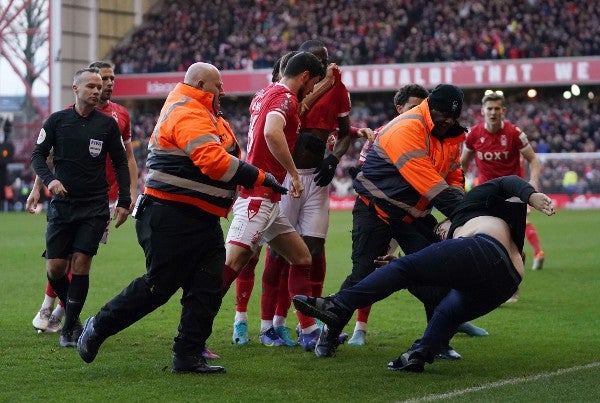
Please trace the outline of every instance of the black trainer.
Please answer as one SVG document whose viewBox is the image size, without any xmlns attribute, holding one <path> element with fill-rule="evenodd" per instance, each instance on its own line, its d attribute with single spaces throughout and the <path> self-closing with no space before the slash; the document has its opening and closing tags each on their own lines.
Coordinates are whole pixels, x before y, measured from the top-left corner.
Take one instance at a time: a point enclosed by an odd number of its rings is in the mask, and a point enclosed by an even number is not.
<svg viewBox="0 0 600 403">
<path fill-rule="evenodd" d="M 296 309 L 305 315 L 314 317 L 325 323 L 329 328 L 332 334 L 339 335 L 351 317 L 352 313 L 348 314 L 334 302 L 331 296 L 323 298 L 314 297 L 310 297 L 302 295 L 297 295 L 293 297 L 293 302 Z"/>
<path fill-rule="evenodd" d="M 99 336 L 96 332 L 94 326 L 95 321 L 95 317 L 93 316 L 85 321 L 84 327 L 80 337 L 79 338 L 77 343 L 77 347 L 79 354 L 83 360 L 87 363 L 91 363 L 95 358 L 104 339 Z"/>
<path fill-rule="evenodd" d="M 396 360 L 389 362 L 387 367 L 389 370 L 398 371 L 403 370 L 401 371 L 418 372 L 423 372 L 424 370 L 425 361 L 420 354 L 408 351 L 400 355 Z"/>
<path fill-rule="evenodd" d="M 176 354 L 173 355 L 173 366 L 172 373 L 185 373 L 208 374 L 212 374 L 225 373 L 226 371 L 224 367 L 220 366 L 214 366 L 208 365 L 206 360 L 200 352 L 196 355 L 184 356 Z"/>
<path fill-rule="evenodd" d="M 63 328 L 59 337 L 59 347 L 67 347 L 72 348 L 77 347 L 77 342 L 82 332 L 82 327 L 81 323 L 78 318 L 77 320 L 71 329 Z"/>
<path fill-rule="evenodd" d="M 318 357 L 335 357 L 336 350 L 340 343 L 340 337 L 332 332 L 327 326 L 324 326 L 319 337 L 314 349 L 315 355 Z"/>
</svg>

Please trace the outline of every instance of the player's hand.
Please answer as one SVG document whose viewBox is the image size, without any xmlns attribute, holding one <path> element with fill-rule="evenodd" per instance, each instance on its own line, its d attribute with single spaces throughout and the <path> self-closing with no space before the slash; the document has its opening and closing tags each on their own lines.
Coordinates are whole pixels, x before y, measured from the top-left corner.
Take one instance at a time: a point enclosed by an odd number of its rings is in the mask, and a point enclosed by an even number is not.
<svg viewBox="0 0 600 403">
<path fill-rule="evenodd" d="M 130 191 L 131 201 L 129 208 L 129 212 L 131 213 L 132 212 L 136 202 L 138 196 L 136 187 L 131 187 Z"/>
<path fill-rule="evenodd" d="M 266 174 L 265 172 L 265 178 L 262 184 L 262 186 L 270 187 L 271 189 L 277 193 L 282 194 L 286 194 L 288 193 L 288 189 L 281 185 L 272 174 L 267 172 Z"/>
<path fill-rule="evenodd" d="M 300 197 L 304 189 L 304 187 L 298 175 L 291 177 L 291 182 L 292 186 L 291 195 L 292 197 L 296 198 Z"/>
<path fill-rule="evenodd" d="M 68 192 L 67 191 L 63 185 L 58 179 L 53 179 L 48 186 L 48 190 L 55 196 L 59 198 L 62 198 L 66 196 Z"/>
<path fill-rule="evenodd" d="M 335 174 L 336 169 L 339 162 L 338 158 L 331 154 L 327 156 L 315 170 L 314 172 L 316 175 L 314 181 L 317 185 L 323 187 L 329 185 L 333 178 Z"/>
<path fill-rule="evenodd" d="M 114 215 L 115 224 L 115 228 L 117 228 L 121 226 L 127 219 L 129 215 L 129 210 L 125 208 L 121 207 L 116 207 Z"/>
<path fill-rule="evenodd" d="M 335 63 L 329 63 L 326 69 L 326 74 L 325 78 L 329 80 L 334 80 L 334 71 L 339 69 L 338 65 Z M 333 85 L 334 82 L 333 81 L 331 85 Z"/>
<path fill-rule="evenodd" d="M 27 198 L 26 203 L 26 209 L 29 213 L 34 214 L 36 210 L 37 205 L 39 201 L 40 195 L 40 191 L 34 187 Z"/>
</svg>

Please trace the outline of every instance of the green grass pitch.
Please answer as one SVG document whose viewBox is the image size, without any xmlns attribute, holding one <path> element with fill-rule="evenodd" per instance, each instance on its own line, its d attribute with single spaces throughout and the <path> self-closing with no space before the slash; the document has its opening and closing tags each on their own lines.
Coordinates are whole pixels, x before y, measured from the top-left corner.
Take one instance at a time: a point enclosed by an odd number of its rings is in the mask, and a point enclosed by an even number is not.
<svg viewBox="0 0 600 403">
<path fill-rule="evenodd" d="M 241 347 L 230 344 L 235 300 L 232 291 L 225 298 L 208 345 L 223 358 L 217 362 L 227 368 L 227 374 L 213 376 L 171 375 L 171 344 L 176 331 L 180 309 L 178 294 L 158 310 L 104 343 L 93 364 L 85 364 L 74 349 L 59 349 L 56 334 L 36 334 L 30 323 L 42 301 L 45 284 L 44 262 L 40 255 L 44 247 L 45 216 L 22 213 L 0 213 L 0 347 L 0 401 L 70 401 L 257 402 L 309 401 L 342 402 L 438 401 L 497 401 L 501 402 L 600 401 L 600 310 L 598 301 L 600 294 L 599 236 L 600 211 L 560 211 L 553 218 L 532 212 L 546 255 L 546 262 L 542 271 L 530 271 L 532 252 L 527 245 L 527 270 L 518 303 L 503 306 L 473 323 L 488 329 L 490 337 L 476 339 L 458 334 L 452 341 L 452 346 L 464 356 L 457 362 L 437 361 L 420 374 L 387 371 L 386 365 L 420 336 L 424 327 L 424 314 L 421 304 L 404 290 L 373 306 L 367 344 L 363 347 L 340 346 L 336 358 L 320 359 L 300 348 L 267 348 L 258 343 L 261 264 L 257 270 L 257 279 L 249 310 L 250 345 Z M 136 240 L 132 219 L 121 228 L 112 230 L 108 245 L 103 245 L 93 262 L 90 291 L 81 318 L 87 317 L 144 271 L 143 254 Z M 335 292 L 350 269 L 350 241 L 351 213 L 332 211 L 327 250 L 328 269 L 324 293 Z M 295 326 L 295 315 L 290 312 L 288 325 Z"/>
</svg>

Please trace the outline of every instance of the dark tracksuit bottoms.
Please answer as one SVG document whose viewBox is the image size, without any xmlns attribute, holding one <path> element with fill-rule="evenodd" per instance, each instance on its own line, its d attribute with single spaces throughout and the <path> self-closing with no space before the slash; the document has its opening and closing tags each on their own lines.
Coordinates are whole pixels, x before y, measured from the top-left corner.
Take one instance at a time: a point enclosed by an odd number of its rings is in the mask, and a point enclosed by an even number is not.
<svg viewBox="0 0 600 403">
<path fill-rule="evenodd" d="M 521 280 L 504 247 L 493 238 L 479 233 L 476 237 L 451 239 L 434 244 L 420 251 L 398 258 L 374 271 L 359 283 L 351 287 L 340 290 L 334 297 L 334 301 L 351 314 L 353 310 L 370 305 L 389 296 L 396 291 L 417 285 L 424 286 L 446 287 L 451 289 L 435 309 L 422 338 L 416 341 L 412 348 L 420 348 L 425 351 L 427 360 L 432 360 L 437 351 L 454 335 L 459 324 L 476 318 L 486 314 L 498 307 L 514 294 Z"/>
</svg>

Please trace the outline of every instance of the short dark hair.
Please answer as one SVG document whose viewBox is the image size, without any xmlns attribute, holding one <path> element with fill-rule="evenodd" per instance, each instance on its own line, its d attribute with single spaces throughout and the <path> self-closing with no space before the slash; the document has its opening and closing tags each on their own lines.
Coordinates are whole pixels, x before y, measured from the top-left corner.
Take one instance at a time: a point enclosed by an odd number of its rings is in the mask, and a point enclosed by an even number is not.
<svg viewBox="0 0 600 403">
<path fill-rule="evenodd" d="M 109 68 L 114 69 L 114 65 L 112 63 L 105 61 L 95 61 L 89 65 L 89 68 L 98 68 L 96 69 Z"/>
<path fill-rule="evenodd" d="M 298 51 L 292 51 L 287 53 L 278 59 L 273 67 L 272 76 L 271 82 L 277 82 L 281 78 L 290 58 L 299 53 Z"/>
<path fill-rule="evenodd" d="M 398 90 L 394 96 L 394 106 L 403 106 L 407 102 L 409 98 L 413 97 L 420 98 L 424 99 L 428 97 L 429 93 L 425 88 L 420 85 L 416 84 L 409 84 L 402 87 Z"/>
<path fill-rule="evenodd" d="M 309 52 L 300 52 L 290 58 L 285 67 L 283 74 L 284 77 L 294 77 L 308 70 L 311 78 L 314 77 L 319 76 L 321 79 L 325 77 L 325 67 L 316 56 Z"/>
</svg>

